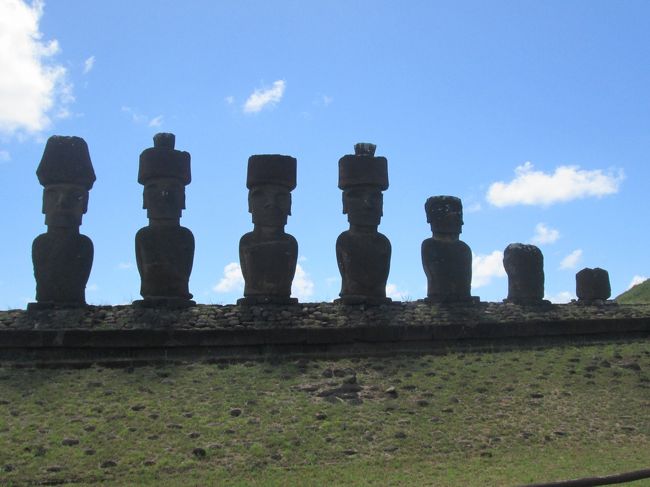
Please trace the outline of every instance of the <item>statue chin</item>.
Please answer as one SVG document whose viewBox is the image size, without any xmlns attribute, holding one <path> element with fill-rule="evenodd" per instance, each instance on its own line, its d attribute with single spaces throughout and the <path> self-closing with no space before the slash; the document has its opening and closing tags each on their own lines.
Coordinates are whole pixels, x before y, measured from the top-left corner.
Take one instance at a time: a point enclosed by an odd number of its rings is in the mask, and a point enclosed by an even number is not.
<svg viewBox="0 0 650 487">
<path fill-rule="evenodd" d="M 51 227 L 56 227 L 77 228 L 81 225 L 82 221 L 82 215 L 76 213 L 61 211 L 46 213 L 45 224 Z"/>
</svg>

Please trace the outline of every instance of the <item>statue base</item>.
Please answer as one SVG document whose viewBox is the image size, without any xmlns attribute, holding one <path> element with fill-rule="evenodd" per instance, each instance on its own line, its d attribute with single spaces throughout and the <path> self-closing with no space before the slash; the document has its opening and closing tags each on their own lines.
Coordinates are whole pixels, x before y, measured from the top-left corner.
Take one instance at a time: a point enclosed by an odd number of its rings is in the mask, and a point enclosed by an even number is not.
<svg viewBox="0 0 650 487">
<path fill-rule="evenodd" d="M 370 296 L 358 295 L 345 295 L 333 301 L 335 304 L 354 305 L 360 305 L 377 306 L 392 303 L 392 299 L 387 297 Z"/>
<path fill-rule="evenodd" d="M 188 299 L 171 297 L 153 297 L 149 298 L 145 298 L 141 300 L 132 301 L 132 306 L 135 308 L 162 308 L 179 309 L 192 307 L 196 306 L 196 302 Z"/>
<path fill-rule="evenodd" d="M 552 304 L 549 300 L 527 299 L 509 299 L 507 298 L 502 301 L 507 304 L 512 304 L 524 306 L 549 306 Z"/>
<path fill-rule="evenodd" d="M 424 297 L 423 302 L 434 305 L 453 305 L 457 304 L 462 305 L 474 305 L 480 303 L 480 296 L 456 297 L 447 297 L 441 296 L 437 297 L 433 296 L 429 296 L 425 298 Z"/>
<path fill-rule="evenodd" d="M 298 303 L 298 299 L 294 298 L 278 296 L 247 296 L 237 300 L 237 305 L 249 306 L 264 305 L 268 304 L 279 305 L 289 305 Z"/>
<path fill-rule="evenodd" d="M 89 306 L 84 302 L 31 302 L 27 304 L 27 310 L 30 311 L 49 310 L 62 309 L 66 309 L 83 308 Z"/>
</svg>

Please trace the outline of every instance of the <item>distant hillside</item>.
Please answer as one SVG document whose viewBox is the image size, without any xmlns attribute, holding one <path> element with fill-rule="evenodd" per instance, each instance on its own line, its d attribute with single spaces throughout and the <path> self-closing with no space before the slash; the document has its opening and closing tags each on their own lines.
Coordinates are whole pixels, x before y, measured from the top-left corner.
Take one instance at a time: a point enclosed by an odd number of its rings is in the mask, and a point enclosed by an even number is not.
<svg viewBox="0 0 650 487">
<path fill-rule="evenodd" d="M 650 304 L 650 279 L 649 279 L 633 287 L 615 298 L 616 301 L 621 304 Z"/>
</svg>

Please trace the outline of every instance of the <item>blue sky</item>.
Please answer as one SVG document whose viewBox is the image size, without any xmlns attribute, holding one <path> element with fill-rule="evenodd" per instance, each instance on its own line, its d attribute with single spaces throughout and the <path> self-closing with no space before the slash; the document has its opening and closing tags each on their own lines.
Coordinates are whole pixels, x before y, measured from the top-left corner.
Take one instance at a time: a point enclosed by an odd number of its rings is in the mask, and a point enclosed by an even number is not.
<svg viewBox="0 0 650 487">
<path fill-rule="evenodd" d="M 92 304 L 121 304 L 139 298 L 139 278 L 134 259 L 134 235 L 147 221 L 137 177 L 139 152 L 152 145 L 152 135 L 162 131 L 175 132 L 177 149 L 191 152 L 193 181 L 187 188 L 187 207 L 181 222 L 195 234 L 196 251 L 190 289 L 199 303 L 232 303 L 243 293 L 238 264 L 238 240 L 253 227 L 247 210 L 246 163 L 250 154 L 283 153 L 298 158 L 298 182 L 286 231 L 298 239 L 300 260 L 293 293 L 303 301 L 329 301 L 338 296 L 340 281 L 334 248 L 338 234 L 348 228 L 337 183 L 337 161 L 360 141 L 377 143 L 377 154 L 388 158 L 390 186 L 384 195 L 384 215 L 380 229 L 393 243 L 389 290 L 392 297 L 413 300 L 426 296 L 426 280 L 420 260 L 420 242 L 431 236 L 424 212 L 425 198 L 442 193 L 463 198 L 466 222 L 461 237 L 474 251 L 473 294 L 494 302 L 507 295 L 507 280 L 501 264 L 501 252 L 510 242 L 538 243 L 545 257 L 546 293 L 554 302 L 566 301 L 575 293 L 575 272 L 586 266 L 608 269 L 614 296 L 650 273 L 647 256 L 650 131 L 650 3 L 643 1 L 405 1 L 242 1 L 32 2 L 0 0 L 0 166 L 3 237 L 0 241 L 0 308 L 22 308 L 35 297 L 30 242 L 46 229 L 41 211 L 42 188 L 34 175 L 48 135 L 79 135 L 87 141 L 97 176 L 81 231 L 95 242 L 95 258 L 86 298 Z"/>
</svg>

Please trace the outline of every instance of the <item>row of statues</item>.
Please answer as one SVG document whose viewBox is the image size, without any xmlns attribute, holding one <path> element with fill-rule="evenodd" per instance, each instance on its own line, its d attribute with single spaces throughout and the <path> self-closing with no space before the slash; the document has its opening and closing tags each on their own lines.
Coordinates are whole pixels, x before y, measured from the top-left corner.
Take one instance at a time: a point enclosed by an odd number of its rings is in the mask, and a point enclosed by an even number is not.
<svg viewBox="0 0 650 487">
<path fill-rule="evenodd" d="M 29 308 L 85 306 L 85 290 L 93 260 L 93 244 L 88 237 L 79 233 L 82 217 L 87 212 L 89 191 L 96 179 L 86 142 L 78 137 L 51 136 L 48 140 L 36 175 L 44 187 L 43 208 L 47 232 L 34 239 L 32 252 L 36 285 L 36 300 Z M 185 204 L 185 188 L 191 181 L 190 153 L 175 149 L 175 135 L 168 133 L 154 135 L 154 145 L 140 154 L 138 182 L 143 185 L 143 208 L 147 210 L 148 225 L 137 232 L 135 239 L 136 263 L 140 274 L 142 299 L 134 302 L 135 307 L 185 307 L 194 305 L 188 285 L 193 263 L 195 242 L 191 231 L 179 224 Z M 239 257 L 245 284 L 241 305 L 290 304 L 298 302 L 290 296 L 298 255 L 298 241 L 283 229 L 291 212 L 291 192 L 296 186 L 297 159 L 282 155 L 254 155 L 249 158 L 247 172 L 248 210 L 252 215 L 253 230 L 240 238 Z M 355 145 L 355 153 L 340 158 L 338 186 L 342 191 L 343 213 L 347 215 L 350 228 L 340 234 L 336 242 L 336 257 L 342 280 L 339 302 L 343 304 L 380 305 L 392 301 L 386 295 L 386 285 L 390 269 L 391 247 L 389 239 L 378 231 L 383 211 L 383 192 L 389 188 L 387 158 L 375 156 L 375 144 L 361 143 Z M 462 201 L 454 196 L 434 196 L 427 199 L 424 210 L 433 235 L 421 243 L 422 262 L 428 285 L 426 301 L 430 303 L 476 303 L 480 298 L 471 296 L 472 254 L 468 245 L 459 239 L 463 224 Z M 508 278 L 508 301 L 519 304 L 539 304 L 544 302 L 543 255 L 537 246 L 516 243 L 505 248 L 503 262 Z M 579 301 L 590 302 L 609 299 L 611 293 L 608 273 L 601 269 L 584 269 L 576 275 Z"/>
</svg>

